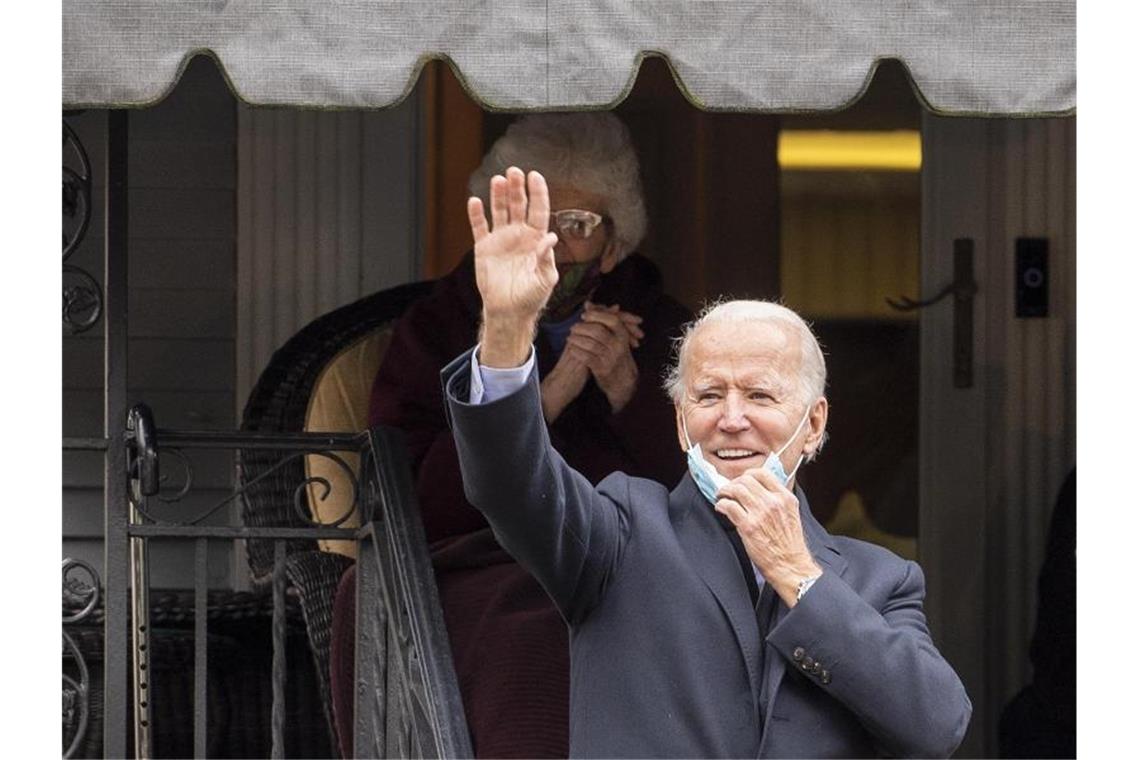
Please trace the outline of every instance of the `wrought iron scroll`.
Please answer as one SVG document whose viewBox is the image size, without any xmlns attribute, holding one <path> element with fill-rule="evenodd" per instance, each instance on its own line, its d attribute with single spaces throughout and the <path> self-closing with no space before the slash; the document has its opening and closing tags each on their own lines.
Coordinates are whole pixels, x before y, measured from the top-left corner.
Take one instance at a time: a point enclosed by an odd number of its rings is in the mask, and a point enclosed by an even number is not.
<svg viewBox="0 0 1140 760">
<path fill-rule="evenodd" d="M 351 494 L 343 511 L 335 520 L 316 520 L 311 517 L 307 503 L 310 487 L 315 486 L 314 498 L 326 501 L 332 494 L 332 484 L 327 478 L 316 476 L 302 478 L 293 489 L 292 502 L 294 515 L 302 524 L 322 528 L 338 528 L 356 513 L 364 521 L 370 518 L 370 514 L 361 514 L 360 484 L 356 470 L 339 453 L 347 450 L 344 446 L 322 448 L 314 442 L 310 447 L 295 451 L 288 451 L 270 467 L 259 471 L 255 477 L 247 479 L 220 501 L 201 510 L 196 514 L 172 519 L 156 516 L 147 508 L 148 496 L 166 504 L 177 504 L 192 491 L 194 476 L 193 465 L 185 450 L 189 444 L 197 448 L 227 448 L 248 445 L 252 437 L 221 434 L 216 436 L 196 435 L 190 440 L 185 440 L 177 432 L 164 434 L 163 440 L 173 440 L 175 445 L 160 445 L 152 413 L 146 405 L 141 404 L 131 408 L 128 420 L 128 434 L 132 442 L 128 464 L 132 483 L 131 501 L 141 516 L 154 525 L 199 525 L 267 480 L 276 476 L 292 464 L 311 456 L 328 459 L 342 471 Z M 171 490 L 168 468 L 160 463 L 164 456 L 177 463 L 177 488 Z"/>
<path fill-rule="evenodd" d="M 63 125 L 62 207 L 63 226 L 62 231 L 63 285 L 62 317 L 65 326 L 71 334 L 81 333 L 92 328 L 99 320 L 103 310 L 103 292 L 98 282 L 88 271 L 67 262 L 88 232 L 91 218 L 92 175 L 90 162 L 84 146 L 71 126 L 64 120 Z"/>
<path fill-rule="evenodd" d="M 89 671 L 86 661 L 71 635 L 64 629 L 62 633 L 63 655 L 73 660 L 77 678 L 63 672 L 62 711 L 63 740 L 65 748 L 64 758 L 72 758 L 85 739 L 90 719 L 90 706 L 91 684 Z M 91 565 L 80 560 L 65 558 L 62 564 L 62 587 L 64 610 L 62 621 L 64 625 L 82 623 L 92 616 L 98 605 L 100 584 L 98 574 Z M 74 571 L 81 571 L 87 579 L 79 578 Z"/>
</svg>

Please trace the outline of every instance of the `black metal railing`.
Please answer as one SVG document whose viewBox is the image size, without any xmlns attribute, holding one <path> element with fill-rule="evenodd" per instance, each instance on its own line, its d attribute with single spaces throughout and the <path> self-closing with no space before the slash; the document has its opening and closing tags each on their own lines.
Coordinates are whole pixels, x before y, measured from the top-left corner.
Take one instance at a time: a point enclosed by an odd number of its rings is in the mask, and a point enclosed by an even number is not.
<svg viewBox="0 0 1140 760">
<path fill-rule="evenodd" d="M 209 545 L 213 542 L 261 542 L 272 546 L 272 573 L 257 594 L 270 596 L 271 701 L 268 756 L 288 756 L 286 702 L 295 662 L 287 664 L 287 617 L 298 618 L 292 596 L 299 596 L 301 610 L 318 603 L 305 595 L 324 594 L 323 609 L 331 610 L 331 596 L 342 565 L 332 583 L 304 589 L 296 569 L 305 562 L 329 557 L 305 545 L 320 539 L 348 540 L 357 543 L 355 757 L 460 757 L 472 754 L 427 549 L 416 506 L 401 432 L 381 427 L 362 434 L 214 432 L 165 430 L 156 427 L 150 410 L 141 404 L 130 409 L 125 433 L 127 494 L 125 527 L 129 543 L 129 620 L 106 620 L 106 652 L 130 651 L 130 691 L 106 695 L 102 713 L 131 715 L 134 756 L 151 757 L 169 727 L 156 718 L 155 647 L 150 581 L 153 569 L 149 547 L 153 541 L 181 541 L 193 544 L 193 600 L 182 614 L 193 621 L 192 755 L 204 758 L 217 743 L 210 733 L 210 632 L 206 628 L 219 592 L 209 590 Z M 184 508 L 201 489 L 195 484 L 194 454 L 206 450 L 232 452 L 239 464 L 236 488 L 203 507 Z M 291 524 L 251 525 L 229 506 L 245 500 L 272 481 L 279 491 L 282 472 L 301 476 L 291 487 Z M 90 710 L 90 684 L 77 647 L 69 647 L 80 675 L 65 679 L 65 722 L 72 730 L 71 749 L 79 745 Z M 334 497 L 336 487 L 349 490 L 341 501 L 351 506 L 328 525 L 316 522 L 309 514 L 308 498 Z M 316 456 L 334 462 L 344 475 L 335 482 L 307 475 L 295 466 L 300 458 Z M 327 663 L 314 650 L 325 713 L 330 716 Z M 307 612 L 303 616 L 311 646 L 323 636 L 309 627 L 331 623 Z M 81 593 L 66 574 L 80 566 L 94 577 L 94 571 L 80 562 L 65 569 L 65 595 Z M 71 604 L 64 622 L 79 620 Z M 99 588 L 95 578 L 84 587 Z M 349 462 L 358 456 L 359 471 Z M 360 527 L 340 527 L 351 520 Z"/>
<path fill-rule="evenodd" d="M 469 756 L 470 746 L 424 536 L 417 512 L 401 433 L 381 427 L 362 434 L 295 433 L 291 434 L 200 432 L 158 430 L 147 407 L 135 406 L 129 414 L 127 442 L 132 514 L 128 528 L 133 547 L 131 573 L 136 589 L 132 611 L 137 747 L 149 740 L 142 729 L 152 725 L 148 710 L 145 664 L 149 608 L 145 602 L 148 573 L 146 542 L 163 537 L 195 541 L 195 756 L 204 756 L 206 744 L 206 691 L 207 657 L 205 627 L 207 541 L 272 541 L 273 548 L 272 597 L 273 601 L 271 757 L 285 757 L 284 717 L 286 681 L 284 626 L 290 540 L 342 539 L 358 542 L 357 675 L 356 756 Z M 334 462 L 344 475 L 336 484 L 350 491 L 340 499 L 348 508 L 328 525 L 311 518 L 307 498 L 328 498 L 335 485 L 326 478 L 305 476 L 292 487 L 293 515 L 304 527 L 206 524 L 238 499 L 245 499 L 301 457 L 320 457 Z M 237 452 L 243 464 L 255 454 L 263 466 L 254 474 L 240 469 L 237 487 L 217 503 L 184 516 L 169 510 L 160 518 L 150 506 L 155 500 L 175 506 L 195 490 L 188 450 L 219 449 Z M 168 489 L 163 474 L 165 460 L 177 462 L 182 474 Z M 360 476 L 346 460 L 346 453 L 359 455 Z M 338 527 L 355 515 L 360 528 Z M 277 461 L 266 468 L 264 454 L 278 454 Z"/>
</svg>

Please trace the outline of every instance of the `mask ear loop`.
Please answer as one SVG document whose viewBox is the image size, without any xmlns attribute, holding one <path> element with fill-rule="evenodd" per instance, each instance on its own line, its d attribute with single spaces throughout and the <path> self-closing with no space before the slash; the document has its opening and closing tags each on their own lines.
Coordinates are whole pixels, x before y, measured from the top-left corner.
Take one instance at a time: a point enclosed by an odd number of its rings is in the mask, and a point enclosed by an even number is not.
<svg viewBox="0 0 1140 760">
<path fill-rule="evenodd" d="M 812 406 L 810 404 L 804 414 L 792 435 L 784 445 L 775 454 L 778 459 L 782 454 L 795 439 L 810 415 Z M 792 480 L 804 460 L 803 454 L 801 454 L 791 472 L 787 477 L 784 483 L 785 486 Z"/>
<path fill-rule="evenodd" d="M 686 441 L 687 446 L 688 450 L 693 448 L 689 435 L 687 431 L 686 417 L 685 413 L 682 408 L 680 413 L 681 415 L 682 426 Z"/>
</svg>

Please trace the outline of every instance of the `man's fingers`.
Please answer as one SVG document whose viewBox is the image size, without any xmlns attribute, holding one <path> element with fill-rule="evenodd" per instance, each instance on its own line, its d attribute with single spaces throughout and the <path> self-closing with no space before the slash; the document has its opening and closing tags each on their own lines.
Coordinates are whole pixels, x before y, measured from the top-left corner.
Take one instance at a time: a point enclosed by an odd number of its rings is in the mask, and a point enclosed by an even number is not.
<svg viewBox="0 0 1140 760">
<path fill-rule="evenodd" d="M 723 485 L 718 491 L 718 495 L 730 498 L 742 506 L 746 511 L 754 504 L 758 501 L 756 495 L 738 478 Z"/>
<path fill-rule="evenodd" d="M 745 471 L 744 476 L 747 476 L 754 480 L 760 487 L 767 491 L 777 494 L 783 494 L 789 492 L 786 487 L 775 474 L 763 467 L 756 467 Z"/>
<path fill-rule="evenodd" d="M 550 213 L 550 205 L 548 188 L 544 177 L 538 171 L 530 171 L 527 175 L 528 198 L 527 217 L 527 222 L 529 226 L 545 231 L 549 229 Z"/>
<path fill-rule="evenodd" d="M 468 199 L 467 208 L 468 215 L 474 241 L 476 244 L 489 234 L 489 230 L 481 199 L 474 196 Z"/>
<path fill-rule="evenodd" d="M 494 175 L 490 181 L 490 199 L 492 227 L 496 229 L 507 224 L 509 220 L 507 197 L 507 179 L 501 175 Z"/>
<path fill-rule="evenodd" d="M 508 193 L 507 197 L 508 203 L 509 223 L 524 223 L 527 217 L 526 211 L 527 207 L 526 182 L 525 177 L 521 170 L 513 166 L 507 169 L 506 176 L 508 184 Z"/>
<path fill-rule="evenodd" d="M 538 266 L 546 283 L 552 288 L 556 285 L 559 278 L 554 251 L 554 247 L 559 239 L 555 233 L 547 232 L 540 244 L 540 251 L 538 257 Z"/>
<path fill-rule="evenodd" d="M 728 498 L 719 498 L 714 507 L 716 511 L 726 516 L 732 522 L 734 526 L 739 526 L 746 518 L 746 511 L 735 500 Z"/>
</svg>

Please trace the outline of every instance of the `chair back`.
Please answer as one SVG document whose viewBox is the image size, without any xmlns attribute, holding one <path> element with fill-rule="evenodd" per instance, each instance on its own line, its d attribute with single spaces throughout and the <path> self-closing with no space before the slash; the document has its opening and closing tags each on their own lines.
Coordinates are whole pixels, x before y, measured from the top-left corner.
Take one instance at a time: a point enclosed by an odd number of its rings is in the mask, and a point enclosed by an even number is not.
<svg viewBox="0 0 1140 760">
<path fill-rule="evenodd" d="M 378 366 L 387 344 L 385 335 L 410 304 L 430 292 L 432 280 L 406 284 L 372 294 L 315 319 L 277 350 L 261 374 L 244 408 L 241 426 L 242 431 L 275 432 L 304 432 L 313 410 L 313 392 L 331 361 L 366 346 L 368 359 Z M 306 458 L 296 458 L 279 468 L 281 453 L 247 448 L 238 452 L 238 480 L 246 488 L 242 502 L 242 522 L 249 527 L 311 527 L 294 510 L 295 491 L 306 479 Z M 271 581 L 273 570 L 273 540 L 251 539 L 246 542 L 251 577 L 258 586 Z M 309 539 L 290 539 L 287 545 L 287 554 L 318 549 L 317 541 Z M 322 515 L 319 499 L 316 510 L 311 502 L 317 489 L 306 488 L 302 497 L 309 515 Z M 363 408 L 366 425 L 367 396 L 355 402 L 356 409 Z M 357 386 L 365 381 L 357 372 Z"/>
</svg>

